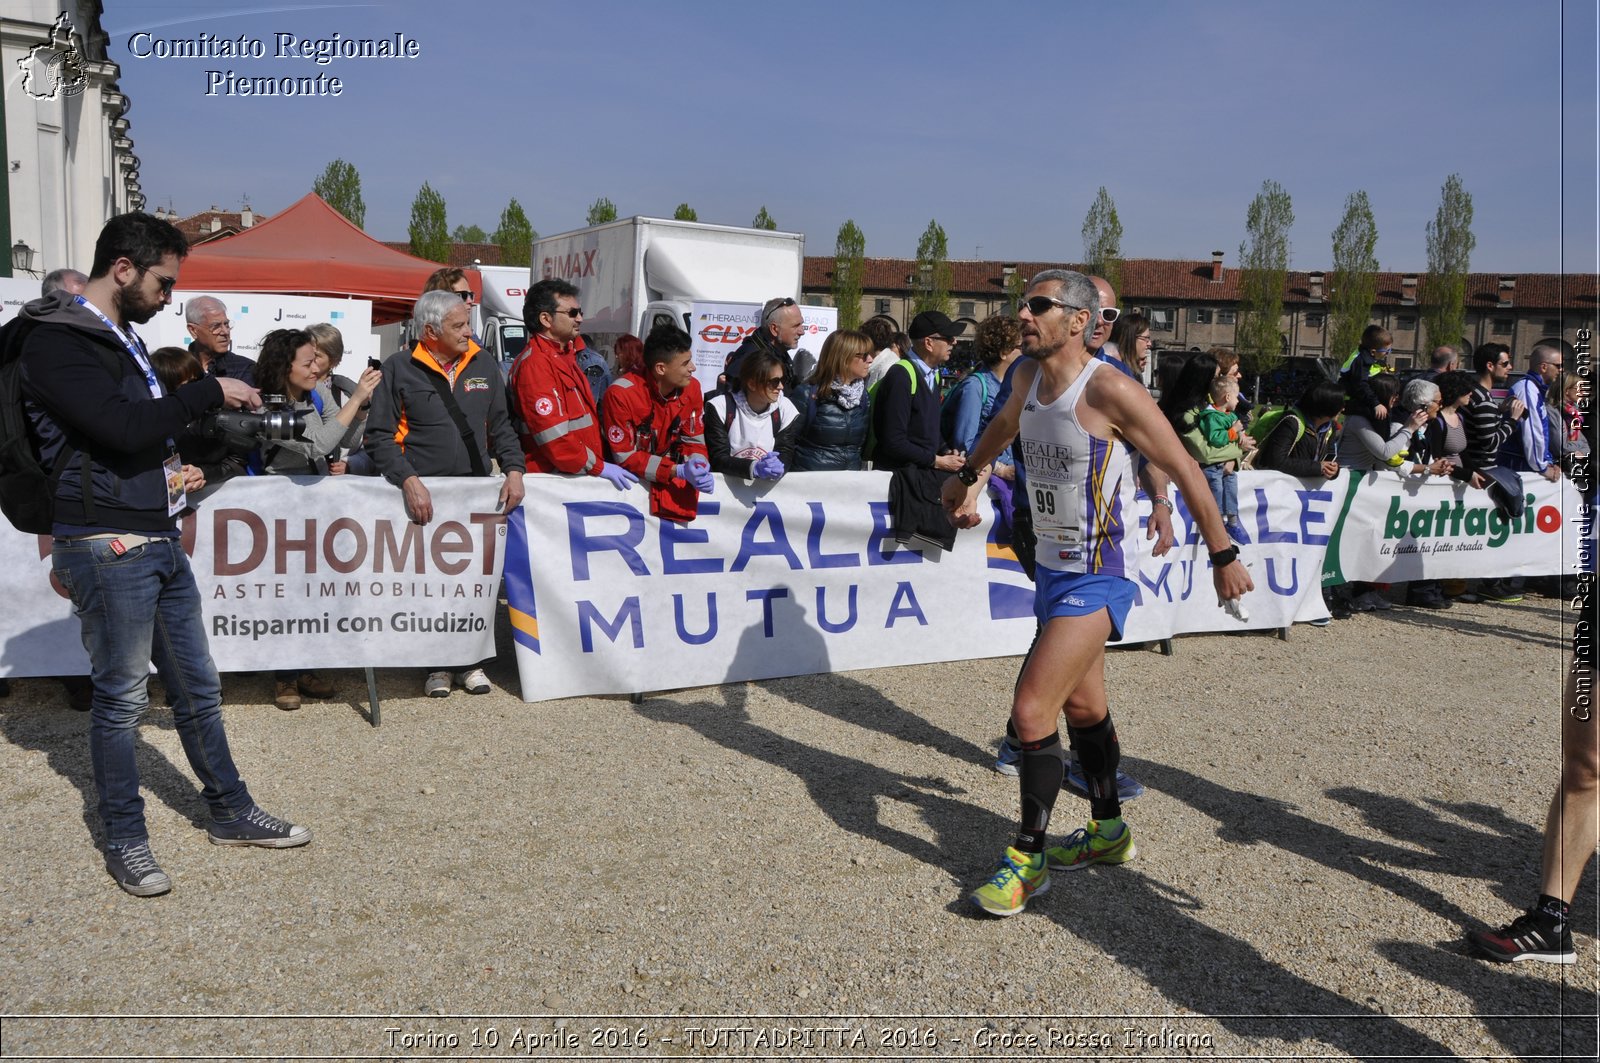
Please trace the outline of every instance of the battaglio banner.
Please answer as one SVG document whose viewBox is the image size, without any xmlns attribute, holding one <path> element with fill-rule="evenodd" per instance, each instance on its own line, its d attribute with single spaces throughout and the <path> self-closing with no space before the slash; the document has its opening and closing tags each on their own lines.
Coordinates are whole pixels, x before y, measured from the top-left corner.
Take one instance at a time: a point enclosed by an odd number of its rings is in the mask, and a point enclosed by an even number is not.
<svg viewBox="0 0 1600 1063">
<path fill-rule="evenodd" d="M 505 517 L 494 510 L 501 480 L 476 478 L 426 480 L 438 515 L 427 527 L 407 521 L 398 489 L 379 479 L 348 476 L 315 479 L 267 476 L 234 479 L 198 499 L 198 510 L 181 519 L 183 541 L 199 586 L 212 655 L 220 671 L 377 666 L 444 667 L 471 664 L 494 655 L 494 619 L 504 555 Z M 6 525 L 0 537 L 0 562 L 8 576 L 8 607 L 0 618 L 0 671 L 9 676 L 86 674 L 89 668 L 70 603 L 51 578 L 49 536 L 25 536 Z"/>
<path fill-rule="evenodd" d="M 887 499 L 890 476 L 884 473 L 793 473 L 772 485 L 718 479 L 694 523 L 680 527 L 651 517 L 642 491 L 619 492 L 595 478 L 527 477 L 528 497 L 511 524 L 506 590 L 525 700 L 677 688 L 772 677 L 1025 653 L 1033 635 L 1032 588 L 1010 550 L 993 541 L 993 521 L 959 535 L 953 551 L 901 546 L 894 541 Z M 1177 528 L 1180 544 L 1166 558 L 1143 558 L 1138 599 L 1125 638 L 1144 641 L 1186 631 L 1275 627 L 1324 614 L 1318 577 L 1337 496 L 1327 487 L 1309 488 L 1288 477 L 1260 474 L 1242 514 L 1261 543 L 1250 554 L 1257 590 L 1246 598 L 1247 624 L 1219 610 L 1203 546 L 1179 498 Z"/>
<path fill-rule="evenodd" d="M 1525 576 L 1578 572 L 1582 553 L 1583 498 L 1568 478 L 1553 483 L 1533 474 L 1522 475 L 1525 509 L 1520 518 L 1509 521 L 1500 516 L 1484 491 L 1441 477 L 1404 477 L 1392 470 L 1363 474 L 1348 474 L 1339 481 L 1341 518 L 1337 539 L 1329 548 L 1325 575 L 1329 584 L 1348 581 L 1399 582 L 1421 579 Z"/>
</svg>

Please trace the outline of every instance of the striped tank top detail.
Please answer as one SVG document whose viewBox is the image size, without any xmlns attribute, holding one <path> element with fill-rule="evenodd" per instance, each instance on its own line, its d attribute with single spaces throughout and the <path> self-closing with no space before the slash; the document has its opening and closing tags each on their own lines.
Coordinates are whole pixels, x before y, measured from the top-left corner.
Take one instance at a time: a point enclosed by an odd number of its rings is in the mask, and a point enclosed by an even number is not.
<svg viewBox="0 0 1600 1063">
<path fill-rule="evenodd" d="M 1049 406 L 1039 402 L 1038 392 L 1043 373 L 1036 374 L 1025 399 L 1019 427 L 1021 453 L 1037 539 L 1036 564 L 1056 571 L 1101 574 L 1133 579 L 1137 570 L 1137 535 L 1130 534 L 1129 524 L 1136 523 L 1134 471 L 1128 450 L 1119 441 L 1096 438 L 1084 429 L 1077 416 L 1078 405 L 1093 374 L 1106 368 L 1106 363 L 1090 360 L 1071 386 Z"/>
</svg>

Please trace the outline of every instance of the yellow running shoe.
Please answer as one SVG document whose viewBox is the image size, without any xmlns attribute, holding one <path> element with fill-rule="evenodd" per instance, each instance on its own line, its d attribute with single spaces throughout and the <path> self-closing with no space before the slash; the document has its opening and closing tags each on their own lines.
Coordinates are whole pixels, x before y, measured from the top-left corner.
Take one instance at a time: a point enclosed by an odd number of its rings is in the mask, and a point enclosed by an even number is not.
<svg viewBox="0 0 1600 1063">
<path fill-rule="evenodd" d="M 997 870 L 989 881 L 971 894 L 972 902 L 988 913 L 1000 917 L 1006 917 L 1022 912 L 1031 896 L 1047 892 L 1049 885 L 1049 877 L 1044 856 L 1040 854 L 1027 854 L 1009 846 Z"/>
<path fill-rule="evenodd" d="M 1100 834 L 1101 825 L 1099 821 L 1089 820 L 1086 827 L 1070 834 L 1061 846 L 1049 847 L 1045 851 L 1049 869 L 1078 870 L 1097 863 L 1118 864 L 1132 860 L 1137 854 L 1130 827 L 1124 823 L 1120 834 L 1109 840 Z"/>
</svg>

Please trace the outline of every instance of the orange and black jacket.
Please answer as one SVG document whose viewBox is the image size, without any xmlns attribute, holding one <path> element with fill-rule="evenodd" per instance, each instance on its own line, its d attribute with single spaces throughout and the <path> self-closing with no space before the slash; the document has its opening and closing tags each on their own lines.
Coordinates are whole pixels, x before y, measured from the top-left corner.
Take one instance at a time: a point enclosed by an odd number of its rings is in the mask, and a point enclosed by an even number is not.
<svg viewBox="0 0 1600 1063">
<path fill-rule="evenodd" d="M 367 424 L 366 445 L 381 475 L 397 486 L 412 476 L 465 476 L 473 474 L 471 458 L 457 425 L 429 377 L 448 379 L 428 352 L 420 343 L 411 353 L 392 356 L 383 363 L 383 380 L 374 394 Z M 473 343 L 459 362 L 451 393 L 465 418 L 486 470 L 491 457 L 498 462 L 502 472 L 525 469 L 524 455 L 510 420 L 505 389 L 499 366 Z"/>
</svg>

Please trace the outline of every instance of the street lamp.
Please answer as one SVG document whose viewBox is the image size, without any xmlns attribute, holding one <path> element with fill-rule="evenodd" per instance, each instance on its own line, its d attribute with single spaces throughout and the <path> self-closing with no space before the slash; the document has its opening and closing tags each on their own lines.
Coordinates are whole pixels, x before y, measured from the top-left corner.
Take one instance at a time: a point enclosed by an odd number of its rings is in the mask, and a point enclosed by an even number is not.
<svg viewBox="0 0 1600 1063">
<path fill-rule="evenodd" d="M 27 245 L 23 240 L 19 239 L 11 249 L 13 271 L 25 273 L 31 276 L 38 276 L 32 268 L 36 251 Z"/>
</svg>

